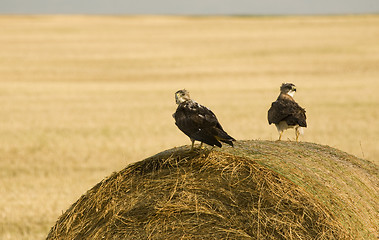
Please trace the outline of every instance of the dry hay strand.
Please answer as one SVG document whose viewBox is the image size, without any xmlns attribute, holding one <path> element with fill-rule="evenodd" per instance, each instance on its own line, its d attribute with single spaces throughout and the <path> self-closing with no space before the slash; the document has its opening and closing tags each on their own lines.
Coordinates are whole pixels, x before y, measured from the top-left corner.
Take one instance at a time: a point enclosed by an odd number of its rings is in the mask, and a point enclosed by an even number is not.
<svg viewBox="0 0 379 240">
<path fill-rule="evenodd" d="M 300 184 L 296 184 L 288 178 L 267 166 L 258 162 L 256 159 L 264 160 L 264 150 L 259 150 L 259 146 L 271 148 L 265 141 L 240 142 L 235 149 L 230 148 L 225 150 L 217 149 L 189 152 L 187 147 L 171 149 L 131 165 L 97 184 L 68 209 L 59 219 L 48 235 L 47 239 L 357 239 L 357 234 L 336 214 L 327 205 L 311 194 Z M 250 144 L 257 144 L 254 154 L 246 151 Z"/>
</svg>

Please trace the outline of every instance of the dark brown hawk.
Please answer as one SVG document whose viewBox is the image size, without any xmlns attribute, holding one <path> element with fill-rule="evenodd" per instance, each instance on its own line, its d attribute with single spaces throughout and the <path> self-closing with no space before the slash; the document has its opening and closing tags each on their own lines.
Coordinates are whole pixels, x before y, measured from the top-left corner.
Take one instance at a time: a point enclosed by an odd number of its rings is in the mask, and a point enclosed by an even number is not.
<svg viewBox="0 0 379 240">
<path fill-rule="evenodd" d="M 268 111 L 268 120 L 269 124 L 275 124 L 279 133 L 279 139 L 280 141 L 284 130 L 291 128 L 295 128 L 296 136 L 296 141 L 298 141 L 299 135 L 304 133 L 302 127 L 307 127 L 305 109 L 299 106 L 295 101 L 293 97 L 296 90 L 296 86 L 291 83 L 283 83 L 280 88 L 280 93 L 276 101 L 272 103 L 271 107 Z"/>
<path fill-rule="evenodd" d="M 201 142 L 200 149 L 203 143 L 205 143 L 211 146 L 217 146 L 221 148 L 222 146 L 221 141 L 233 147 L 233 142 L 235 139 L 226 133 L 223 129 L 221 125 L 213 112 L 209 109 L 192 100 L 191 99 L 188 91 L 184 89 L 176 92 L 175 94 L 176 102 L 178 105 L 176 112 L 173 115 L 175 122 L 179 129 L 189 137 L 192 143 L 191 151 L 193 149 L 195 140 Z"/>
</svg>

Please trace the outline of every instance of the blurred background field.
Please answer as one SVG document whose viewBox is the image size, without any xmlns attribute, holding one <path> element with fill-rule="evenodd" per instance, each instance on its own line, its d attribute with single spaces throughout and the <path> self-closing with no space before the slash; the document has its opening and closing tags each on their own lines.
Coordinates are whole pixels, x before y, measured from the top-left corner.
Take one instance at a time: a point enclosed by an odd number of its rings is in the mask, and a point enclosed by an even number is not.
<svg viewBox="0 0 379 240">
<path fill-rule="evenodd" d="M 308 126 L 300 140 L 328 145 L 379 164 L 379 94 L 379 15 L 356 16 L 280 17 L 191 17 L 137 16 L 122 17 L 100 16 L 0 16 L 0 239 L 43 239 L 60 215 L 87 190 L 112 172 L 121 170 L 130 163 L 141 160 L 166 149 L 190 143 L 189 139 L 178 130 L 171 115 L 175 110 L 174 91 L 184 88 L 190 91 L 192 98 L 213 110 L 228 133 L 237 139 L 254 139 L 277 140 L 276 127 L 268 125 L 266 115 L 272 101 L 276 100 L 281 82 L 291 82 L 297 85 L 298 91 L 294 98 L 307 110 Z M 294 131 L 286 131 L 284 139 L 294 140 Z"/>
</svg>

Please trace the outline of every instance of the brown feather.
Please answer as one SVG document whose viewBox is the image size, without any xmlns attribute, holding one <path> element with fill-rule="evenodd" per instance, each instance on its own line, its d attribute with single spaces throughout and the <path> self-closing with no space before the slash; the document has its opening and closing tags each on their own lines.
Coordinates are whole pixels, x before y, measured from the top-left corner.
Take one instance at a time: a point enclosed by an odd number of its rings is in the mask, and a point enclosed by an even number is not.
<svg viewBox="0 0 379 240">
<path fill-rule="evenodd" d="M 223 129 L 221 125 L 213 112 L 209 109 L 191 100 L 187 100 L 179 104 L 177 109 L 173 116 L 175 119 L 175 123 L 181 131 L 187 135 L 190 139 L 200 141 L 212 146 L 216 146 L 221 147 L 222 145 L 220 141 L 228 144 L 233 146 L 232 141 L 235 141 L 235 139 L 226 133 Z"/>
<path fill-rule="evenodd" d="M 289 126 L 293 126 L 298 125 L 302 127 L 307 127 L 305 109 L 299 106 L 291 96 L 287 94 L 281 93 L 275 102 L 273 102 L 268 112 L 268 120 L 269 124 L 278 124 L 282 121 L 286 121 Z"/>
</svg>

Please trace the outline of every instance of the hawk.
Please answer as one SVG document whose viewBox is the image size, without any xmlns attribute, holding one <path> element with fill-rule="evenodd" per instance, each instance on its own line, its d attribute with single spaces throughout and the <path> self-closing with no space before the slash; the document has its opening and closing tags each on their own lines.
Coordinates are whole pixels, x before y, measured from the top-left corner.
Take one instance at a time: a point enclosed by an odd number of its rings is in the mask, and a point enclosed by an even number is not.
<svg viewBox="0 0 379 240">
<path fill-rule="evenodd" d="M 215 115 L 211 110 L 206 107 L 199 104 L 191 99 L 188 91 L 184 89 L 176 92 L 175 95 L 176 102 L 178 106 L 175 113 L 173 115 L 176 124 L 179 129 L 189 137 L 192 143 L 191 150 L 192 151 L 194 147 L 194 141 L 201 141 L 200 147 L 201 149 L 203 142 L 211 146 L 217 146 L 221 148 L 222 146 L 221 141 L 233 147 L 233 142 L 235 139 L 226 133 L 223 129 L 221 125 Z"/>
<path fill-rule="evenodd" d="M 268 111 L 268 120 L 269 124 L 274 123 L 279 133 L 279 139 L 280 141 L 284 130 L 291 128 L 295 128 L 296 136 L 296 141 L 298 141 L 299 135 L 304 133 L 302 127 L 307 127 L 305 109 L 299 106 L 295 101 L 293 97 L 296 90 L 296 86 L 291 83 L 283 83 L 280 88 L 280 93 L 276 101 L 272 103 L 271 107 Z"/>
</svg>

